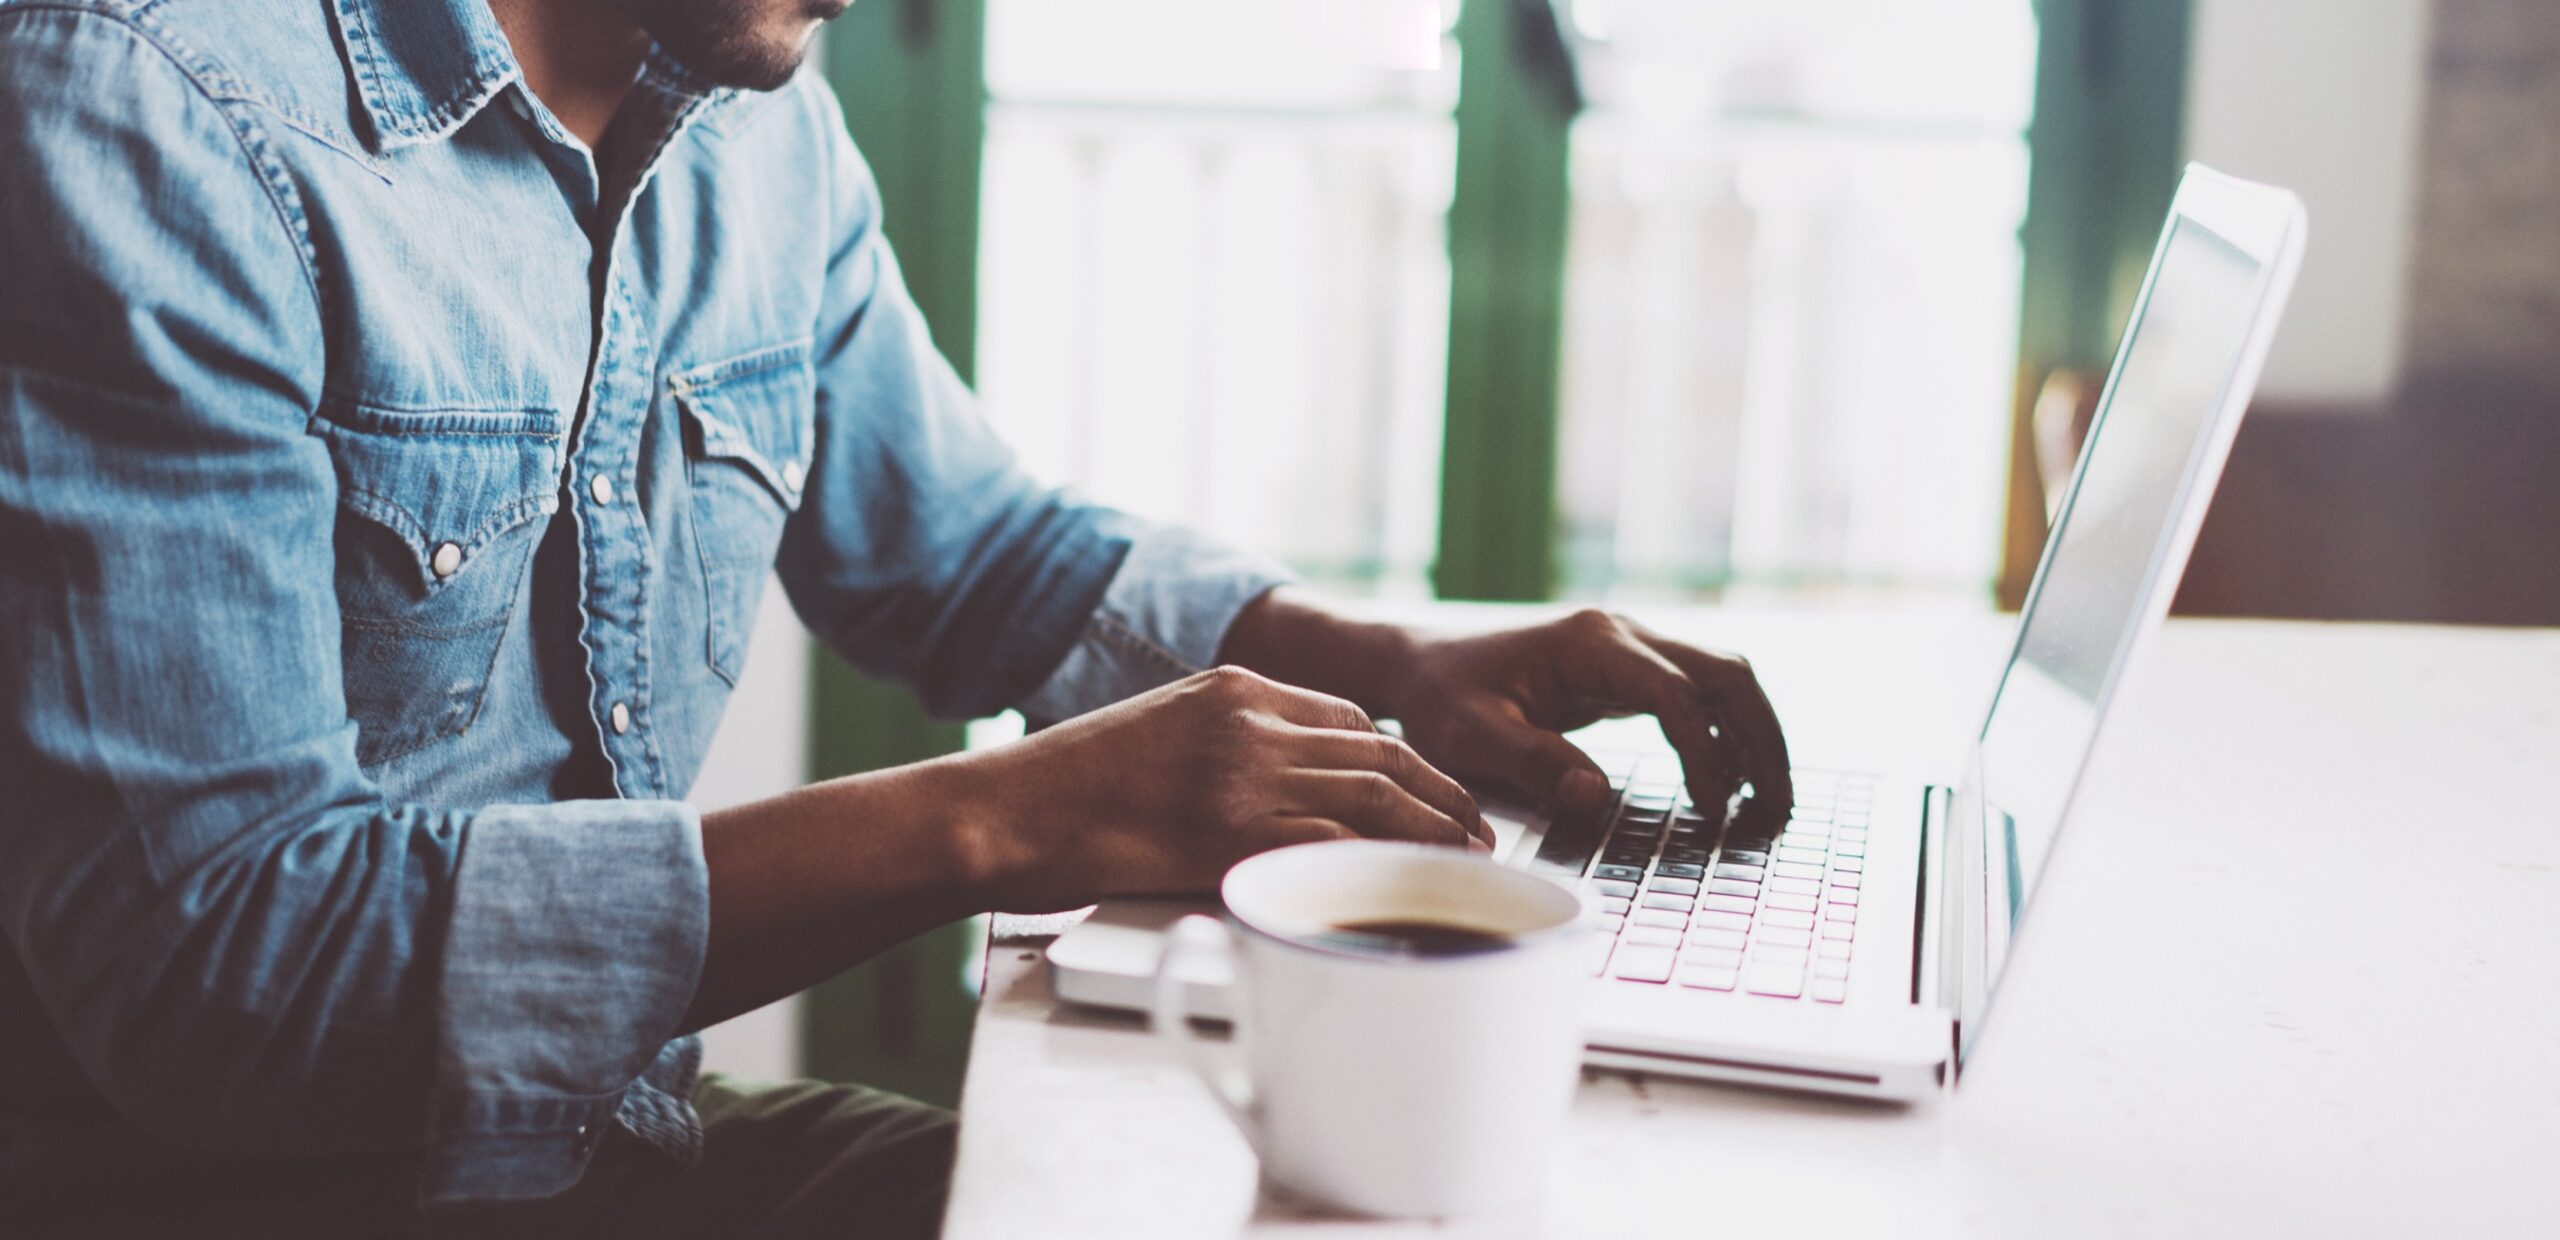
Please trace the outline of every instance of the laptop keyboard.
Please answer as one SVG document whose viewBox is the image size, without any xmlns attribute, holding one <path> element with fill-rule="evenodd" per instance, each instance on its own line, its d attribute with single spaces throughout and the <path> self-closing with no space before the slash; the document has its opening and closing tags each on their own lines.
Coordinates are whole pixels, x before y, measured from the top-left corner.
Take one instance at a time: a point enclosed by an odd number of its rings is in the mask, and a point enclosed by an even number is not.
<svg viewBox="0 0 2560 1240">
<path fill-rule="evenodd" d="M 1741 826 L 1723 827 L 1723 807 L 1704 813 L 1682 789 L 1676 757 L 1600 756 L 1617 797 L 1607 814 L 1553 823 L 1531 867 L 1557 877 L 1579 877 L 1597 912 L 1591 972 L 1629 983 L 1683 986 L 1787 1000 L 1845 1001 L 1863 882 L 1874 783 L 1864 775 L 1797 770 L 1794 817 L 1777 834 L 1759 835 Z"/>
</svg>

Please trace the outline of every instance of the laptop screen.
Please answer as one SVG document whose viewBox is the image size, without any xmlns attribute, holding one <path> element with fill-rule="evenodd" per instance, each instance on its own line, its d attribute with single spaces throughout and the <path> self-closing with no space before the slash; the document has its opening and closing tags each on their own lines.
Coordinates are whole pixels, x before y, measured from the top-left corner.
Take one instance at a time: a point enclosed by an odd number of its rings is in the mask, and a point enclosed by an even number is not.
<svg viewBox="0 0 2560 1240">
<path fill-rule="evenodd" d="M 2249 347 L 2267 277 L 2261 261 L 2190 218 L 2174 215 L 2147 293 L 2129 330 L 2111 385 L 2083 447 L 2083 464 L 2061 511 L 2022 618 L 2018 641 L 1984 724 L 1977 767 L 1960 793 L 1959 814 L 1980 813 L 1979 915 L 1978 936 L 1983 984 L 1997 977 L 2013 930 L 2045 865 L 2094 735 L 2101 707 L 2136 635 L 2173 581 L 2156 580 L 2178 534 L 2180 517 L 2214 437 L 2210 434 Z"/>
<path fill-rule="evenodd" d="M 2148 302 L 2131 331 L 2117 379 L 2083 447 L 2086 463 L 2057 522 L 2047 562 L 2024 612 L 2018 646 L 1985 724 L 1984 795 L 2017 821 L 2012 847 L 2021 901 L 2040 870 L 2094 726 L 2096 707 L 2142 619 L 2151 566 L 2171 536 L 2173 517 L 2206 444 L 2205 432 L 2240 359 L 2257 306 L 2258 262 L 2189 219 L 2173 225 Z"/>
</svg>

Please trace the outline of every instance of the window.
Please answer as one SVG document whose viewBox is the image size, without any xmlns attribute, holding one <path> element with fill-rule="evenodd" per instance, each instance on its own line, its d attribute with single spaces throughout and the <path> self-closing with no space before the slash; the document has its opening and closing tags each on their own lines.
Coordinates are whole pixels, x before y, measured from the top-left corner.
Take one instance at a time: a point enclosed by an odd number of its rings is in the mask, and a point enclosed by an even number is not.
<svg viewBox="0 0 2560 1240">
<path fill-rule="evenodd" d="M 1865 0 L 1776 5 L 1731 0 L 1578 0 L 1569 10 L 1590 105 L 1574 130 L 1559 482 L 1568 591 L 1642 599 L 1724 589 L 1945 588 L 1982 598 L 1997 567 L 2015 350 L 2035 30 L 2028 0 L 1956 0 L 1927 6 Z"/>
</svg>

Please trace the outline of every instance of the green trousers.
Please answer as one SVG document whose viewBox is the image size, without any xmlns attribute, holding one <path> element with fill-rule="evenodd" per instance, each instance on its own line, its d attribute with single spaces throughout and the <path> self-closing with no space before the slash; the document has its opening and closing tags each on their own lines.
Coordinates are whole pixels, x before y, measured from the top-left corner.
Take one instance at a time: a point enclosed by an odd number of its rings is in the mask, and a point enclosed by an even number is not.
<svg viewBox="0 0 2560 1240">
<path fill-rule="evenodd" d="M 249 1168 L 183 1186 L 102 1186 L 39 1206 L 26 1231 L 0 1219 L 0 1234 L 62 1240 L 199 1240 L 390 1237 L 399 1240 L 667 1240 L 689 1237 L 858 1240 L 928 1238 L 938 1234 L 955 1148 L 956 1122 L 948 1111 L 864 1087 L 803 1082 L 777 1085 L 745 1084 L 710 1073 L 693 1090 L 705 1138 L 701 1163 L 685 1169 L 618 1128 L 606 1137 L 575 1187 L 552 1199 L 417 1210 L 414 1168 L 391 1160 L 329 1161 Z"/>
</svg>

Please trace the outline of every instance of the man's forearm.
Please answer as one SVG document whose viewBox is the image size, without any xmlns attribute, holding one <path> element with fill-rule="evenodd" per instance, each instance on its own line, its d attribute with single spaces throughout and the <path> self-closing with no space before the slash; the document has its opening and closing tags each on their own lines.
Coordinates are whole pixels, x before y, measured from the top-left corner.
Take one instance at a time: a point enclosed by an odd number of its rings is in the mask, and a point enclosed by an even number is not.
<svg viewBox="0 0 2560 1240">
<path fill-rule="evenodd" d="M 1284 585 L 1265 594 L 1237 613 L 1219 648 L 1220 661 L 1242 666 L 1269 678 L 1353 701 L 1375 718 L 1394 717 L 1399 711 L 1416 641 L 1411 631 L 1394 625 L 1357 620 L 1331 609 L 1306 590 Z"/>
<path fill-rule="evenodd" d="M 702 816 L 702 834 L 709 879 L 709 935 L 701 978 L 684 1024 L 694 1030 L 797 992 L 922 931 L 986 910 L 986 876 L 997 863 L 985 824 L 973 812 L 965 759 L 947 759 L 834 780 Z"/>
</svg>

